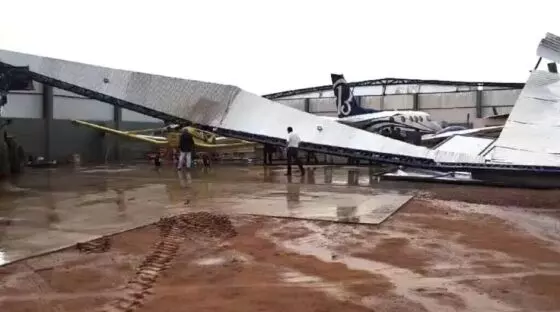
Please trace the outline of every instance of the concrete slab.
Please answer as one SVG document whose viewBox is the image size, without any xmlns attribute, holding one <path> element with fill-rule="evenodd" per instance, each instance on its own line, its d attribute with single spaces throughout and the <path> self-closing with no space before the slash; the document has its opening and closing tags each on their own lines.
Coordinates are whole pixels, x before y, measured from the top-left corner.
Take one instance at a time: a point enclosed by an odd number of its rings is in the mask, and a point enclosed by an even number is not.
<svg viewBox="0 0 560 312">
<path fill-rule="evenodd" d="M 29 235 L 23 237 L 18 239 L 12 239 L 4 237 L 0 240 L 0 266 L 13 262 L 31 257 L 31 256 L 38 255 L 70 247 L 77 243 L 89 241 L 100 237 L 100 235 L 96 235 L 72 232 L 68 232 L 53 230 L 40 230 L 29 228 Z"/>
<path fill-rule="evenodd" d="M 31 190 L 23 195 L 1 197 L 0 202 L 0 266 L 14 261 L 68 247 L 78 243 L 121 232 L 155 222 L 162 217 L 203 210 L 232 214 L 245 214 L 325 220 L 340 222 L 380 223 L 412 197 L 402 190 L 362 187 L 355 181 L 368 179 L 368 173 L 333 169 L 323 170 L 310 170 L 304 179 L 295 177 L 291 180 L 280 174 L 267 173 L 259 166 L 218 168 L 208 173 L 194 171 L 190 173 L 178 173 L 171 168 L 157 172 L 152 167 L 84 168 L 77 170 L 61 168 L 45 171 L 28 171 L 17 184 Z M 339 182 L 339 186 L 332 187 L 333 181 Z M 316 185 L 316 183 L 329 183 L 329 185 Z"/>
<path fill-rule="evenodd" d="M 5 209 L 6 205 L 0 206 L 2 214 L 3 225 L 0 229 L 0 265 L 4 265 L 15 261 L 69 247 L 79 242 L 89 241 L 100 237 L 125 231 L 155 222 L 164 216 L 175 215 L 185 212 L 184 207 L 171 207 L 165 185 L 157 185 L 149 184 L 130 190 L 114 189 L 101 192 L 86 194 L 74 193 L 51 193 L 22 197 L 11 201 L 9 210 Z"/>
<path fill-rule="evenodd" d="M 289 218 L 319 220 L 336 222 L 359 223 L 376 225 L 383 222 L 414 196 L 392 193 L 373 193 L 368 195 L 360 194 L 335 194 L 328 192 L 302 192 L 298 184 L 288 185 L 286 192 L 257 192 L 251 195 L 242 195 L 232 199 L 216 199 L 215 202 L 220 202 L 219 208 L 212 209 L 216 212 L 235 214 L 243 214 Z"/>
</svg>

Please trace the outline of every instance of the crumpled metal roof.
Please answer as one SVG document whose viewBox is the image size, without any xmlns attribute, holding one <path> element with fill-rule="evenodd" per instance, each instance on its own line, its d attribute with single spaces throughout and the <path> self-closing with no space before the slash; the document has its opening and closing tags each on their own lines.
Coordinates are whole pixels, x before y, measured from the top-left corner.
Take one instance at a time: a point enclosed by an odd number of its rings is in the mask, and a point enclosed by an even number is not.
<svg viewBox="0 0 560 312">
<path fill-rule="evenodd" d="M 560 37 L 550 33 L 547 33 L 544 39 L 542 39 L 537 49 L 537 55 L 556 62 L 560 62 Z"/>
<path fill-rule="evenodd" d="M 10 51 L 0 50 L 0 61 L 15 66 L 23 64 L 29 67 L 31 72 L 76 86 L 123 102 L 133 110 L 143 113 L 152 113 L 153 117 L 160 116 L 172 116 L 201 125 L 284 140 L 287 136 L 286 127 L 291 126 L 300 136 L 302 141 L 323 146 L 329 146 L 387 154 L 434 160 L 440 162 L 481 163 L 484 159 L 475 155 L 435 151 L 431 150 L 344 125 L 335 121 L 325 119 L 272 101 L 232 86 L 109 68 Z"/>
<path fill-rule="evenodd" d="M 500 135 L 496 141 L 494 149 L 488 154 L 493 161 L 512 163 L 523 163 L 555 166 L 560 165 L 560 74 L 543 71 L 534 71 L 530 76 L 508 118 Z"/>
</svg>

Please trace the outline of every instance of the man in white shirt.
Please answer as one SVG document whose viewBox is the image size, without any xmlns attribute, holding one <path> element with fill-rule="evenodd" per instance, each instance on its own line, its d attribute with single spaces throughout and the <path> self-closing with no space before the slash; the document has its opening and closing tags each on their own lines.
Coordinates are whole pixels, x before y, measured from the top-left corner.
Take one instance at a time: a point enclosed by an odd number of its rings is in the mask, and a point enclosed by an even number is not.
<svg viewBox="0 0 560 312">
<path fill-rule="evenodd" d="M 298 157 L 298 148 L 301 141 L 300 137 L 293 131 L 292 127 L 288 127 L 287 130 L 288 134 L 287 143 L 287 171 L 286 175 L 291 176 L 291 165 L 293 160 L 298 167 L 302 176 L 305 174 L 305 170 L 301 161 Z"/>
</svg>

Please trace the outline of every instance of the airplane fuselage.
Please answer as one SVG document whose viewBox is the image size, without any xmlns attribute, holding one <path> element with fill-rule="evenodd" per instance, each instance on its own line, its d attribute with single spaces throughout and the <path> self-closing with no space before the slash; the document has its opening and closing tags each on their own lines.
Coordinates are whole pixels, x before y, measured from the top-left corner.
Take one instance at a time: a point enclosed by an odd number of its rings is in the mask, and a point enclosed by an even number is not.
<svg viewBox="0 0 560 312">
<path fill-rule="evenodd" d="M 441 130 L 441 126 L 436 122 L 432 121 L 430 115 L 427 113 L 419 111 L 378 111 L 380 112 L 369 113 L 329 119 L 335 120 L 341 123 L 364 130 L 377 133 L 381 132 L 392 127 L 401 129 L 401 131 L 414 131 L 418 130 L 422 133 L 433 133 Z"/>
</svg>

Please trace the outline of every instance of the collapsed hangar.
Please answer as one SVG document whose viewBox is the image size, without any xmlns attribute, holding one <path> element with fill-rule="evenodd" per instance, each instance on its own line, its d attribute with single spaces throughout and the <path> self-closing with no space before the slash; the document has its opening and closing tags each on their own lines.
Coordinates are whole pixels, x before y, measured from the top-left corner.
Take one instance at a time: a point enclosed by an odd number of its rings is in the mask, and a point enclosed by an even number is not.
<svg viewBox="0 0 560 312">
<path fill-rule="evenodd" d="M 533 72 L 515 104 L 512 114 L 493 149 L 497 151 L 490 158 L 468 153 L 439 151 L 411 145 L 359 130 L 294 109 L 232 86 L 126 71 L 2 50 L 2 65 L 8 69 L 19 67 L 33 80 L 54 87 L 79 94 L 111 105 L 172 123 L 187 124 L 225 136 L 274 145 L 285 145 L 285 130 L 282 126 L 288 121 L 301 129 L 303 150 L 322 152 L 409 167 L 452 171 L 461 170 L 481 174 L 520 173 L 533 174 L 542 172 L 555 175 L 558 171 L 558 154 L 550 148 L 549 140 L 555 137 L 554 132 L 545 138 L 536 134 L 556 130 L 550 123 L 550 111 L 555 109 L 557 99 L 557 72 Z M 538 55 L 556 61 L 560 50 L 557 46 L 560 39 L 548 33 L 539 46 Z M 412 94 L 413 106 L 421 108 L 422 102 L 419 95 Z M 381 104 L 385 105 L 386 87 L 382 85 Z M 485 88 L 477 83 L 475 94 L 479 95 Z M 519 135 L 532 139 L 518 141 Z M 477 105 L 480 113 L 482 105 Z M 310 101 L 304 102 L 309 107 Z M 480 102 L 483 97 L 477 96 Z"/>
</svg>

